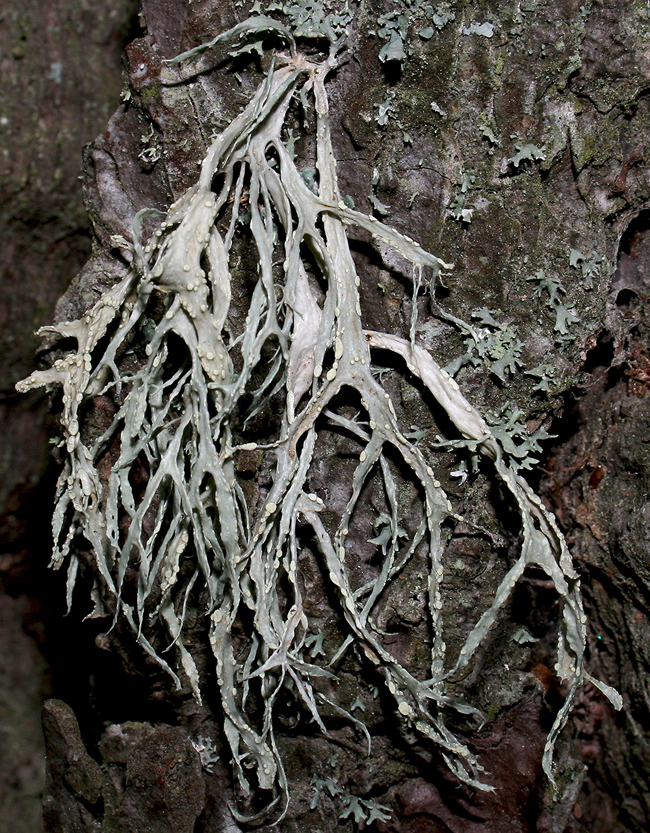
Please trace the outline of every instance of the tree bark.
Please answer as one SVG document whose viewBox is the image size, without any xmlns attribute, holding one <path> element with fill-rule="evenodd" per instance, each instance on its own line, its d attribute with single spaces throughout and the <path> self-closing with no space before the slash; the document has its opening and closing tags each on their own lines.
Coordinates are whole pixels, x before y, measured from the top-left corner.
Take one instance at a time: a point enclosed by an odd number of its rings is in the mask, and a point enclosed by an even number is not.
<svg viewBox="0 0 650 833">
<path fill-rule="evenodd" d="M 51 695 L 51 669 L 58 652 L 62 613 L 61 596 L 51 592 L 51 576 L 45 573 L 50 543 L 48 518 L 54 483 L 48 439 L 48 404 L 45 395 L 18 396 L 14 386 L 33 366 L 33 355 L 39 343 L 34 331 L 53 318 L 55 303 L 91 253 L 91 240 L 79 180 L 82 146 L 96 135 L 118 103 L 121 85 L 120 56 L 136 10 L 134 0 L 97 0 L 91 4 L 77 0 L 5 0 L 0 11 L 0 227 L 3 231 L 0 258 L 0 659 L 0 832 L 5 833 L 34 833 L 41 829 L 44 749 L 39 717 L 43 698 Z"/>
<path fill-rule="evenodd" d="M 585 684 L 556 752 L 558 789 L 553 797 L 540 767 L 546 732 L 566 693 L 553 671 L 559 601 L 542 574 L 528 570 L 468 676 L 457 687 L 487 717 L 482 727 L 459 724 L 482 764 L 492 792 L 470 792 L 414 736 L 400 732 L 395 711 L 361 657 L 346 655 L 337 669 L 336 700 L 365 721 L 374 741 L 368 755 L 353 724 L 331 720 L 329 741 L 302 714 L 278 704 L 278 743 L 293 795 L 280 831 L 355 829 L 352 799 L 389 809 L 374 823 L 380 832 L 641 831 L 649 827 L 647 718 L 648 512 L 645 463 L 650 373 L 647 351 L 648 165 L 649 14 L 633 2 L 532 2 L 480 6 L 454 1 L 431 10 L 412 2 L 403 60 L 378 60 L 381 49 L 399 29 L 376 19 L 394 6 L 362 5 L 349 29 L 349 58 L 326 81 L 341 193 L 454 266 L 429 298 L 419 293 L 416 338 L 450 373 L 520 462 L 540 461 L 526 473 L 564 528 L 581 578 L 588 617 L 588 671 L 621 691 L 625 707 L 618 715 L 595 687 Z M 92 692 L 65 693 L 82 726 L 63 702 L 50 702 L 45 719 L 49 779 L 46 800 L 47 831 L 226 831 L 238 829 L 227 804 L 242 799 L 232 775 L 216 697 L 199 706 L 186 685 L 179 693 L 137 647 L 130 631 L 96 615 L 73 646 L 95 683 Z M 193 184 L 211 138 L 245 107 L 270 59 L 229 61 L 227 47 L 219 46 L 202 58 L 201 73 L 179 85 L 166 85 L 163 61 L 212 38 L 248 16 L 243 7 L 214 0 L 190 3 L 143 0 L 143 34 L 127 46 L 128 95 L 84 157 L 84 190 L 96 245 L 91 258 L 57 307 L 58 321 L 74 320 L 128 269 L 115 239 L 130 238 L 134 213 L 145 207 L 164 211 Z M 445 539 L 445 612 L 454 645 L 486 607 L 516 554 L 520 529 L 511 505 L 482 467 L 460 471 L 462 460 L 451 450 L 436 451 L 436 436 L 447 428 L 440 414 L 424 406 L 397 366 L 387 363 L 381 380 L 407 425 L 412 420 L 456 511 L 466 518 Z M 364 232 L 351 231 L 364 327 L 408 338 L 413 302 L 406 264 Z M 380 613 L 393 655 L 411 667 L 422 663 L 428 632 L 421 577 L 426 562 L 414 559 Z M 329 431 L 310 472 L 310 488 L 340 514 L 352 453 L 345 437 Z M 301 582 L 329 647 L 346 636 L 338 602 L 314 564 L 306 560 Z M 349 567 L 360 583 L 372 572 L 383 500 L 369 487 Z M 251 503 L 265 494 L 271 474 L 252 451 L 238 472 Z M 293 128 L 299 165 L 309 177 L 315 137 L 295 113 Z M 212 676 L 199 610 L 195 610 L 189 647 Z M 221 755 L 201 768 L 195 747 L 208 737 Z M 448 315 L 470 321 L 479 335 L 473 346 Z M 77 620 L 91 611 L 90 602 L 78 590 L 71 615 Z M 245 284 L 236 287 L 233 320 L 246 314 Z M 404 521 L 407 536 L 418 526 L 413 508 Z M 90 590 L 94 579 L 87 567 L 81 581 Z"/>
</svg>

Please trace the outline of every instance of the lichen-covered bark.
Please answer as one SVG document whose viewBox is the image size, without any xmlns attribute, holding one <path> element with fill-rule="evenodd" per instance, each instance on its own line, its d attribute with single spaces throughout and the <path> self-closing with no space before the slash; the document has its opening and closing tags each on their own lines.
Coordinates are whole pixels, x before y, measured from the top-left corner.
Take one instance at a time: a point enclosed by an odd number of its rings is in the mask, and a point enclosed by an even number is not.
<svg viewBox="0 0 650 833">
<path fill-rule="evenodd" d="M 512 602 L 509 619 L 495 629 L 471 675 L 455 682 L 488 717 L 484 727 L 469 736 L 495 792 L 473 796 L 461 788 L 413 737 L 400 735 L 392 709 L 372 694 L 375 681 L 359 658 L 347 656 L 338 670 L 337 699 L 362 714 L 374 738 L 369 757 L 351 724 L 331 725 L 332 743 L 322 739 L 303 715 L 279 708 L 281 748 L 294 796 L 281 831 L 354 829 L 352 818 L 342 819 L 347 795 L 378 802 L 392 811 L 391 821 L 376 821 L 376 829 L 404 833 L 428 830 L 474 831 L 573 830 L 582 817 L 593 831 L 644 830 L 647 826 L 644 670 L 646 572 L 643 449 L 647 335 L 641 322 L 647 286 L 642 272 L 642 237 L 629 233 L 620 259 L 621 239 L 650 196 L 646 159 L 649 12 L 634 2 L 439 4 L 432 13 L 414 3 L 403 68 L 378 62 L 377 16 L 394 7 L 363 4 L 351 29 L 350 59 L 327 81 L 341 192 L 455 266 L 435 295 L 445 310 L 472 323 L 479 336 L 473 344 L 421 293 L 417 338 L 442 365 L 452 366 L 462 390 L 492 421 L 519 460 L 534 454 L 546 431 L 558 434 L 545 490 L 576 548 L 590 616 L 590 672 L 622 688 L 627 711 L 617 718 L 597 691 L 587 689 L 558 752 L 558 801 L 552 802 L 540 770 L 545 733 L 563 694 L 552 672 L 556 599 L 541 574 L 527 574 Z M 87 151 L 84 186 L 98 246 L 93 257 L 59 306 L 59 320 L 75 318 L 125 271 L 112 237 L 130 237 L 132 219 L 140 207 L 165 208 L 194 182 L 212 133 L 239 113 L 262 75 L 241 59 L 235 76 L 222 50 L 188 84 L 165 86 L 161 60 L 209 39 L 245 17 L 244 9 L 210 0 L 189 4 L 146 0 L 143 5 L 146 34 L 127 47 L 130 97 L 111 118 L 107 131 Z M 167 814 L 151 815 L 138 756 L 169 755 L 188 796 L 178 811 L 175 830 L 234 830 L 225 805 L 234 794 L 226 765 L 200 771 L 179 728 L 117 725 L 132 718 L 177 724 L 195 740 L 208 737 L 222 750 L 219 709 L 210 698 L 199 708 L 187 690 L 177 694 L 140 657 L 129 633 L 117 627 L 98 644 L 156 682 L 153 701 L 134 709 L 104 700 L 89 738 L 103 764 L 102 786 L 90 794 L 87 785 L 60 787 L 56 761 L 79 742 L 73 730 L 52 729 L 51 819 L 52 829 L 107 830 L 169 830 Z M 459 472 L 460 459 L 448 450 L 437 458 L 436 475 L 469 524 L 457 526 L 446 545 L 445 614 L 459 644 L 505 573 L 517 548 L 517 519 L 483 470 Z M 365 327 L 408 335 L 412 301 L 402 262 L 358 232 L 355 249 Z M 392 634 L 392 651 L 401 661 L 419 663 L 428 627 L 418 587 L 424 565 L 415 559 L 385 602 L 381 625 Z M 346 501 L 343 487 L 351 452 L 344 438 L 332 431 L 314 464 L 309 488 L 327 498 L 334 517 Z M 398 417 L 426 427 L 420 442 L 430 449 L 446 425 L 433 417 L 390 362 L 381 381 L 400 407 Z M 336 643 L 342 622 L 314 561 L 305 558 L 302 579 L 312 621 L 320 622 L 327 649 Z M 386 509 L 379 486 L 368 486 L 353 538 L 357 580 L 371 574 L 378 515 Z M 263 453 L 251 452 L 238 471 L 248 498 L 264 494 L 269 482 Z M 209 675 L 204 628 L 196 611 L 194 651 Z M 313 137 L 309 130 L 295 147 L 303 169 L 312 166 Z M 177 783 L 161 764 L 161 803 L 175 802 Z M 107 401 L 91 416 L 99 427 L 111 416 Z M 417 504 L 405 481 L 399 500 Z M 80 599 L 71 615 L 86 613 L 90 606 Z M 114 721 L 100 742 L 98 724 Z M 418 520 L 409 516 L 405 532 L 412 535 Z M 304 131 L 296 111 L 294 136 Z"/>
<path fill-rule="evenodd" d="M 646 726 L 648 718 L 648 591 L 650 576 L 648 569 L 648 444 L 650 415 L 648 398 L 647 259 L 648 231 L 646 219 L 642 214 L 624 239 L 605 326 L 589 358 L 589 373 L 571 397 L 564 424 L 565 442 L 550 456 L 544 481 L 545 491 L 569 532 L 568 541 L 585 577 L 584 590 L 590 615 L 589 647 L 592 666 L 616 684 L 626 700 L 626 709 L 615 717 L 591 691 L 585 691 L 576 709 L 575 722 L 579 747 L 588 771 L 578 806 L 581 820 L 589 830 L 642 830 L 647 826 L 650 809 L 647 786 L 650 751 Z"/>
</svg>

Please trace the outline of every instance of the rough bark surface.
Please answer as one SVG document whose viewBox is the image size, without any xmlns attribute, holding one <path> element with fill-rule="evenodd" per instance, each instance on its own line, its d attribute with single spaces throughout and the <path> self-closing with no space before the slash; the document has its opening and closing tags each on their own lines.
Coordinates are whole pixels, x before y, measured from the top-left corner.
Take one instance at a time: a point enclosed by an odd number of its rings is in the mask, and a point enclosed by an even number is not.
<svg viewBox="0 0 650 833">
<path fill-rule="evenodd" d="M 294 796 L 280 831 L 354 830 L 353 819 L 343 817 L 346 795 L 377 801 L 393 813 L 375 829 L 399 832 L 642 831 L 650 824 L 647 684 L 648 517 L 646 471 L 648 424 L 647 296 L 648 100 L 650 14 L 635 2 L 530 2 L 442 3 L 410 29 L 403 69 L 377 61 L 382 41 L 368 33 L 393 5 L 363 4 L 350 34 L 352 57 L 328 82 L 341 191 L 455 266 L 437 296 L 447 310 L 480 326 L 484 342 L 455 375 L 467 398 L 513 431 L 521 451 L 542 426 L 558 438 L 544 465 L 543 491 L 567 532 L 583 578 L 590 622 L 589 670 L 622 691 L 626 710 L 616 716 L 597 691 L 586 688 L 557 752 L 559 793 L 552 801 L 540 769 L 545 733 L 563 694 L 552 671 L 556 600 L 538 574 L 527 576 L 514 598 L 509 619 L 495 629 L 472 675 L 457 684 L 486 713 L 487 723 L 470 737 L 495 792 L 471 795 L 410 737 L 402 738 L 390 706 L 369 696 L 374 680 L 353 656 L 340 666 L 337 698 L 351 707 L 359 697 L 374 743 L 369 757 L 351 725 L 333 725 L 331 743 L 320 737 L 305 717 L 279 707 L 280 744 Z M 129 633 L 100 618 L 87 625 L 98 647 L 82 657 L 96 677 L 92 703 L 76 696 L 86 753 L 73 714 L 59 702 L 48 705 L 45 722 L 48 750 L 47 830 L 237 831 L 226 802 L 240 797 L 232 785 L 215 702 L 199 707 L 186 689 L 175 693 L 163 675 L 140 655 Z M 91 259 L 57 308 L 60 321 L 77 317 L 125 268 L 110 238 L 129 235 L 134 213 L 145 206 L 164 209 L 193 183 L 211 135 L 239 111 L 262 76 L 254 64 L 238 64 L 239 80 L 229 68 L 226 49 L 216 51 L 201 75 L 183 86 L 161 84 L 161 60 L 210 39 L 246 16 L 245 9 L 227 3 L 143 0 L 144 35 L 126 48 L 130 95 L 86 154 L 83 185 L 97 245 Z M 495 531 L 493 539 L 459 526 L 449 541 L 446 615 L 462 634 L 504 575 L 517 535 L 503 497 L 480 471 L 459 482 L 455 455 L 438 457 L 439 479 L 467 519 Z M 408 335 L 411 291 L 398 263 L 360 234 L 354 241 L 365 327 Z M 387 602 L 382 624 L 394 635 L 394 654 L 413 664 L 421 654 L 427 626 L 419 593 L 417 559 Z M 444 365 L 465 354 L 461 334 L 433 314 L 422 295 L 417 339 Z M 333 434 L 310 475 L 310 487 L 336 507 L 338 483 L 347 464 L 345 441 Z M 305 562 L 305 588 L 328 645 L 340 627 L 336 599 L 327 597 L 318 571 Z M 415 402 L 400 375 L 388 366 L 383 383 L 413 421 L 429 423 L 425 444 L 441 429 Z M 363 576 L 374 554 L 368 542 L 382 501 L 368 489 L 367 516 L 360 523 L 355 566 Z M 252 498 L 265 489 L 264 460 L 253 455 L 239 473 Z M 211 738 L 225 760 L 202 769 L 189 739 Z M 193 649 L 210 673 L 198 611 Z M 338 786 L 315 801 L 314 775 Z M 312 143 L 309 134 L 295 149 L 308 168 Z M 88 614 L 91 603 L 78 595 L 72 616 Z"/>
<path fill-rule="evenodd" d="M 36 833 L 41 827 L 41 795 L 44 779 L 43 742 L 40 727 L 41 699 L 52 691 L 48 669 L 56 654 L 62 608 L 49 592 L 51 579 L 43 574 L 49 546 L 47 527 L 53 482 L 46 474 L 50 453 L 46 423 L 48 407 L 45 396 L 18 397 L 13 386 L 33 365 L 33 355 L 39 343 L 34 331 L 52 319 L 56 301 L 91 253 L 91 239 L 79 181 L 82 146 L 96 135 L 118 103 L 121 85 L 120 56 L 136 10 L 134 0 L 5 0 L 0 9 L 0 274 L 0 829 L 4 833 Z M 43 623 L 55 608 L 53 628 Z"/>
</svg>

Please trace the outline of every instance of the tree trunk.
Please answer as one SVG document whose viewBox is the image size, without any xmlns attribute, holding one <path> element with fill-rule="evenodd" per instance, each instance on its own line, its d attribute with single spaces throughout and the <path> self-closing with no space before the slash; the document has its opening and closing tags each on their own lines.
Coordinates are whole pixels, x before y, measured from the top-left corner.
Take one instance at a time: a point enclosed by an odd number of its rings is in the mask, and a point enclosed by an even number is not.
<svg viewBox="0 0 650 833">
<path fill-rule="evenodd" d="M 477 7 L 457 1 L 430 7 L 412 3 L 361 6 L 349 26 L 346 58 L 325 80 L 340 193 L 345 202 L 415 240 L 448 265 L 426 293 L 409 261 L 404 237 L 375 233 L 378 224 L 347 228 L 357 273 L 365 338 L 385 347 L 377 331 L 419 345 L 454 377 L 468 403 L 484 416 L 505 457 L 542 494 L 568 540 L 581 581 L 587 616 L 586 659 L 589 675 L 619 689 L 624 705 L 619 713 L 589 681 L 579 688 L 570 720 L 555 747 L 554 791 L 542 770 L 545 739 L 569 689 L 554 671 L 565 606 L 549 573 L 529 564 L 468 667 L 446 664 L 448 691 L 479 709 L 485 721 L 446 713 L 448 726 L 478 759 L 487 791 L 469 787 L 451 773 L 434 745 L 418 736 L 409 701 L 393 698 L 367 644 L 356 640 L 331 666 L 337 677 L 321 684 L 327 739 L 289 687 L 274 706 L 276 742 L 289 782 L 290 803 L 277 829 L 416 831 L 603 831 L 645 831 L 650 821 L 647 684 L 648 511 L 645 467 L 650 363 L 647 358 L 647 229 L 648 13 L 633 2 L 500 3 Z M 90 617 L 72 636 L 79 691 L 62 682 L 44 714 L 49 776 L 44 809 L 47 831 L 232 831 L 248 827 L 233 816 L 254 813 L 265 802 L 255 789 L 248 796 L 231 768 L 233 754 L 221 727 L 229 702 L 217 694 L 218 671 L 209 650 L 205 597 L 190 591 L 183 641 L 202 677 L 203 704 L 192 695 L 192 674 L 180 675 L 180 689 L 141 647 L 115 606 L 94 572 L 91 547 L 77 539 L 81 560 L 71 618 Z M 240 44 L 219 44 L 179 70 L 162 62 L 213 38 L 249 16 L 234 3 L 143 0 L 143 35 L 127 46 L 128 89 L 122 104 L 84 158 L 84 189 L 95 241 L 93 255 L 58 306 L 58 322 L 75 320 L 129 272 L 134 218 L 141 208 L 165 212 L 193 186 L 210 143 L 245 107 L 269 70 L 271 50 L 284 51 L 282 41 L 264 40 L 263 49 L 228 57 Z M 441 609 L 450 656 L 455 656 L 509 574 L 526 539 L 516 503 L 473 446 L 440 443 L 463 439 L 434 397 L 389 350 L 372 354 L 376 372 L 404 434 L 362 490 L 342 556 L 353 588 L 378 580 L 382 555 L 416 537 L 425 504 L 404 461 L 423 454 L 452 507 L 442 530 Z M 429 552 L 418 547 L 372 610 L 382 647 L 418 679 L 426 679 L 436 604 L 427 605 Z M 304 488 L 321 501 L 324 537 L 342 521 L 359 458 L 358 399 L 345 389 L 330 405 L 339 422 L 323 419 Z M 298 582 L 310 624 L 302 661 L 324 667 L 353 628 L 344 589 L 331 584 L 332 566 L 303 529 Z M 260 415 L 237 427 L 248 440 L 235 459 L 236 475 L 248 506 L 273 515 L 273 442 L 285 401 L 282 387 Z M 232 299 L 225 330 L 232 341 L 244 333 L 257 266 L 255 250 L 244 229 L 235 236 Z M 293 103 L 285 123 L 293 132 L 297 167 L 308 187 L 325 189 L 312 113 Z M 84 410 L 86 438 L 106 432 L 123 400 L 112 388 Z M 243 607 L 233 629 L 234 648 L 248 646 L 254 615 Z M 119 358 L 121 374 L 132 373 L 146 351 L 136 338 Z M 165 318 L 155 300 L 136 330 L 141 335 Z M 304 257 L 314 293 L 322 301 L 318 256 Z M 298 50 L 322 61 L 323 40 L 298 39 Z M 144 501 L 148 469 L 133 469 L 130 488 Z M 148 618 L 141 628 L 159 653 L 165 646 Z M 104 477 L 120 452 L 118 439 L 105 455 Z M 51 360 L 66 358 L 65 344 L 50 340 Z M 124 587 L 135 588 L 137 565 L 128 566 Z M 256 824 L 271 830 L 273 811 Z M 389 12 L 407 10 L 409 25 Z M 360 721 L 373 739 L 368 751 Z"/>
<path fill-rule="evenodd" d="M 51 542 L 49 517 L 55 476 L 48 439 L 48 402 L 42 392 L 26 397 L 16 394 L 15 385 L 33 366 L 33 355 L 39 343 L 34 331 L 52 319 L 56 302 L 91 253 L 89 220 L 84 210 L 79 180 L 82 146 L 95 137 L 119 102 L 121 54 L 125 40 L 132 38 L 131 19 L 135 12 L 135 0 L 96 0 L 91 4 L 77 0 L 4 0 L 0 9 L 0 226 L 2 233 L 0 260 L 0 637 L 0 832 L 5 833 L 34 833 L 41 829 L 44 751 L 40 720 L 43 697 L 51 696 L 52 663 L 60 668 L 59 640 L 66 638 L 62 615 L 65 609 L 59 594 L 53 592 L 46 565 Z"/>
</svg>

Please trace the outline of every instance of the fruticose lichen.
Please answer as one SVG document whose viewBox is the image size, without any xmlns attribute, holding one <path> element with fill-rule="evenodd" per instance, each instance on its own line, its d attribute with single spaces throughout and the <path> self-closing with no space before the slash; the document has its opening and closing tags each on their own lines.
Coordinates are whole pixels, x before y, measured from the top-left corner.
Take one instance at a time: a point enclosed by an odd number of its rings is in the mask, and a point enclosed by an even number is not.
<svg viewBox="0 0 650 833">
<path fill-rule="evenodd" d="M 211 143 L 196 183 L 169 210 L 151 236 L 142 240 L 150 212 L 139 212 L 133 225 L 132 265 L 125 278 L 105 292 L 81 318 L 42 329 L 77 342 L 77 349 L 19 384 L 21 392 L 44 385 L 62 386 L 65 463 L 58 484 L 53 520 L 55 570 L 68 563 L 67 594 L 71 601 L 79 562 L 78 541 L 90 544 L 97 574 L 141 646 L 179 683 L 183 673 L 200 700 L 203 681 L 183 638 L 187 604 L 193 589 L 203 584 L 226 735 L 242 789 L 270 791 L 276 819 L 285 812 L 289 788 L 274 734 L 274 705 L 289 687 L 325 734 L 324 707 L 363 725 L 320 691 L 319 681 L 334 674 L 319 656 L 304 607 L 299 562 L 302 546 L 319 546 L 325 576 L 339 597 L 344 648 L 352 644 L 380 672 L 401 718 L 438 748 L 459 780 L 485 790 L 478 759 L 444 722 L 446 713 L 476 714 L 476 709 L 450 694 L 447 681 L 470 663 L 527 567 L 537 565 L 549 576 L 561 600 L 556 669 L 568 693 L 549 734 L 542 764 L 551 781 L 553 748 L 579 686 L 588 676 L 584 668 L 585 622 L 577 574 L 557 524 L 518 472 L 517 455 L 508 454 L 490 426 L 416 339 L 413 318 L 410 339 L 362 328 L 358 278 L 345 230 L 352 224 L 365 230 L 411 265 L 416 294 L 425 269 L 435 273 L 450 266 L 395 230 L 341 201 L 331 140 L 325 79 L 339 62 L 337 44 L 322 61 L 298 53 L 291 31 L 272 19 L 260 17 L 243 22 L 211 43 L 264 31 L 284 40 L 290 50 L 275 56 L 266 76 L 246 107 Z M 373 351 L 390 352 L 446 413 L 458 434 L 450 441 L 483 455 L 508 490 L 521 518 L 521 550 L 455 656 L 446 649 L 443 616 L 443 524 L 459 520 L 433 471 L 431 455 L 419 447 L 411 426 L 400 424 L 391 397 L 373 374 Z M 376 618 L 384 593 L 415 552 L 428 552 L 429 570 L 425 580 L 431 640 L 429 669 L 404 667 L 385 646 Z M 359 451 L 345 508 L 334 528 L 323 521 L 324 500 L 307 490 L 310 469 L 324 424 L 357 440 Z M 373 477 L 382 480 L 386 502 L 380 567 L 375 581 L 353 587 L 346 540 L 365 484 Z M 257 261 L 244 331 L 227 342 L 223 335 L 233 293 L 233 241 L 244 209 Z M 307 186 L 282 138 L 285 118 L 296 96 L 315 107 L 317 194 Z M 238 453 L 260 449 L 273 460 L 271 484 L 260 508 L 250 504 L 235 474 Z M 418 490 L 423 512 L 416 535 L 404 543 L 394 463 L 397 458 Z M 109 392 L 119 404 L 111 424 L 98 439 L 85 440 L 83 414 L 88 402 Z M 279 433 L 265 442 L 248 439 L 246 420 L 282 397 Z M 147 331 L 146 362 L 126 373 L 119 364 L 135 333 Z M 143 626 L 156 616 L 168 631 L 178 662 L 166 661 L 161 646 L 146 638 Z M 234 622 L 251 622 L 244 641 L 234 648 Z M 343 390 L 357 417 L 342 414 L 335 402 Z M 136 489 L 131 473 L 138 467 L 147 473 L 146 485 Z M 618 707 L 621 698 L 604 684 L 593 681 Z M 128 571 L 137 573 L 137 591 L 124 579 Z M 178 57 L 176 63 L 193 58 L 204 46 Z"/>
</svg>

